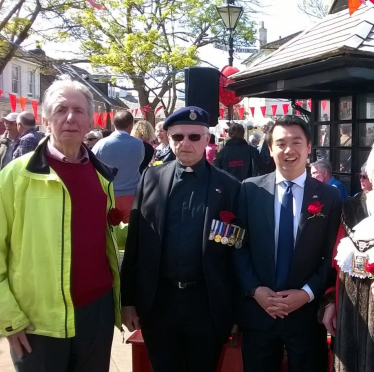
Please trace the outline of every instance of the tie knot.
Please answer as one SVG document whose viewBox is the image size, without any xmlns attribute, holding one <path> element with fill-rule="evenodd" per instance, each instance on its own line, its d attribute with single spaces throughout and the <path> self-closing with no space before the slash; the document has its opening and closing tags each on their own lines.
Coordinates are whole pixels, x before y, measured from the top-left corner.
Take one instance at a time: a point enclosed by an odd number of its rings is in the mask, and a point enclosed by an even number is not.
<svg viewBox="0 0 374 372">
<path fill-rule="evenodd" d="M 283 181 L 285 186 L 286 186 L 287 189 L 291 189 L 294 184 L 294 182 L 290 181 Z"/>
</svg>

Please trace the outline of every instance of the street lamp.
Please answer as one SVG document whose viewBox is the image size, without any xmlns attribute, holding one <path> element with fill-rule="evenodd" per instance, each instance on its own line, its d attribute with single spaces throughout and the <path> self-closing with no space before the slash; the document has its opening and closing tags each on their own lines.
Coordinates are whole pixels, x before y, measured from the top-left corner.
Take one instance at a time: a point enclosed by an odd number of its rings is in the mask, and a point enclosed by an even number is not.
<svg viewBox="0 0 374 372">
<path fill-rule="evenodd" d="M 234 50 L 233 43 L 233 38 L 232 34 L 236 27 L 238 22 L 241 17 L 243 13 L 243 7 L 234 5 L 234 0 L 227 0 L 227 4 L 223 6 L 216 7 L 218 13 L 224 24 L 226 28 L 229 32 L 229 56 L 228 63 L 229 61 L 229 66 L 233 66 L 233 54 Z M 231 121 L 233 116 L 232 113 L 232 106 L 228 106 L 228 120 Z"/>
</svg>

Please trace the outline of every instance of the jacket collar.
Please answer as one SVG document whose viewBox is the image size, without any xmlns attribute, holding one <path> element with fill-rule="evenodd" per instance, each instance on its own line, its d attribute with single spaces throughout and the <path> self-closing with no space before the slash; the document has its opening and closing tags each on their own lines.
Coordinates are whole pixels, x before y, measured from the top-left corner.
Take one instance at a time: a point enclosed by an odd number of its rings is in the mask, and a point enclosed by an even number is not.
<svg viewBox="0 0 374 372">
<path fill-rule="evenodd" d="M 50 174 L 50 168 L 48 164 L 46 153 L 47 144 L 49 139 L 49 135 L 46 138 L 42 140 L 35 150 L 28 163 L 26 167 L 26 170 L 32 173 L 41 174 Z M 83 144 L 87 151 L 89 156 L 89 159 L 92 163 L 97 171 L 106 179 L 111 182 L 113 181 L 117 173 L 117 168 L 107 166 L 97 159 L 97 157 Z"/>
</svg>

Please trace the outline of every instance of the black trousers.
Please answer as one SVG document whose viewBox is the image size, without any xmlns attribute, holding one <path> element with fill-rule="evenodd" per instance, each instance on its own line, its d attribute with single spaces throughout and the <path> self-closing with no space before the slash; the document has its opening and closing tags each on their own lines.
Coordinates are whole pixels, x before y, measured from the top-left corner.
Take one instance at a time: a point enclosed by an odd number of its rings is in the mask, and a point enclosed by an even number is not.
<svg viewBox="0 0 374 372">
<path fill-rule="evenodd" d="M 290 329 L 286 322 L 281 319 L 277 319 L 276 323 L 270 330 L 262 331 L 251 329 L 242 329 L 243 333 L 243 343 L 242 348 L 244 368 L 244 372 L 280 372 L 284 347 L 286 348 L 288 359 L 288 372 L 322 372 L 326 371 L 327 365 L 327 361 L 321 353 L 324 349 L 320 342 L 323 342 L 320 325 L 316 322 L 312 324 L 305 324 Z M 326 342 L 326 335 L 323 340 Z"/>
<path fill-rule="evenodd" d="M 222 346 L 218 339 L 217 333 L 210 308 L 207 290 L 205 284 L 185 289 L 179 289 L 167 284 L 160 284 L 155 302 L 150 315 L 142 326 L 142 332 L 152 366 L 154 372 L 215 372 Z"/>
<path fill-rule="evenodd" d="M 76 333 L 75 337 L 62 339 L 45 336 L 26 334 L 32 350 L 30 354 L 26 350 L 24 356 L 20 359 L 11 349 L 11 356 L 17 372 L 109 372 L 110 357 L 114 328 L 114 309 L 113 292 L 111 290 L 94 302 L 86 306 L 75 310 L 75 315 Z"/>
</svg>

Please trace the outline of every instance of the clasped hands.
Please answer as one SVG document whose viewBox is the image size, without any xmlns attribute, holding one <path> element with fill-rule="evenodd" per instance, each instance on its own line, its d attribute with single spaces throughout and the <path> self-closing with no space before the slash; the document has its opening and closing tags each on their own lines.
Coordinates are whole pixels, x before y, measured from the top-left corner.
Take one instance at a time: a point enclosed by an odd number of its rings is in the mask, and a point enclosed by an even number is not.
<svg viewBox="0 0 374 372">
<path fill-rule="evenodd" d="M 260 286 L 255 290 L 254 298 L 259 304 L 271 317 L 275 319 L 278 317 L 283 319 L 287 315 L 303 306 L 305 304 L 309 302 L 310 298 L 307 292 L 303 290 L 293 289 L 283 291 L 279 292 L 275 292 L 269 288 Z"/>
</svg>

